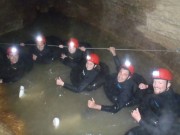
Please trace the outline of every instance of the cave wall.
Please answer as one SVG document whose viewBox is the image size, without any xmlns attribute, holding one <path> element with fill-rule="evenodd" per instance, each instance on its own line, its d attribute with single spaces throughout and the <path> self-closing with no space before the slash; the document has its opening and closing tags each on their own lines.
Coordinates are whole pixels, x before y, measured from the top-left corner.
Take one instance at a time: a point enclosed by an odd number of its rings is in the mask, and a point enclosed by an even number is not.
<svg viewBox="0 0 180 135">
<path fill-rule="evenodd" d="M 178 51 L 180 47 L 179 43 L 180 39 L 180 0 L 114 0 L 50 0 L 33 0 L 29 1 L 25 0 L 16 0 L 12 1 L 8 0 L 0 0 L 0 35 L 22 28 L 30 24 L 35 20 L 39 13 L 49 12 L 48 11 L 53 8 L 54 11 L 87 23 L 92 25 L 108 33 L 114 37 L 116 37 L 120 44 L 122 43 L 128 47 L 146 49 L 169 49 Z M 176 73 L 179 73 L 180 61 L 179 53 L 167 53 L 166 55 L 156 52 L 158 53 L 147 53 L 157 60 L 158 59 L 162 60 L 170 69 Z"/>
<path fill-rule="evenodd" d="M 14 6 L 10 1 L 11 0 L 5 1 L 7 0 L 1 0 L 0 3 L 0 35 L 4 34 L 5 33 L 19 29 L 23 27 L 23 19 L 20 12 L 17 11 Z"/>
<path fill-rule="evenodd" d="M 178 0 L 121 0 L 64 0 L 33 0 L 29 1 L 23 0 L 14 1 L 8 0 L 0 0 L 0 35 L 15 30 L 22 28 L 28 24 L 32 23 L 36 17 L 38 12 L 48 12 L 49 9 L 53 7 L 56 11 L 62 13 L 66 16 L 76 18 L 83 21 L 95 26 L 103 30 L 112 34 L 112 35 L 122 39 L 124 38 L 130 37 L 135 30 L 138 30 L 135 32 L 140 32 L 153 41 L 160 44 L 164 47 L 174 49 L 179 48 L 180 34 L 180 1 Z"/>
</svg>

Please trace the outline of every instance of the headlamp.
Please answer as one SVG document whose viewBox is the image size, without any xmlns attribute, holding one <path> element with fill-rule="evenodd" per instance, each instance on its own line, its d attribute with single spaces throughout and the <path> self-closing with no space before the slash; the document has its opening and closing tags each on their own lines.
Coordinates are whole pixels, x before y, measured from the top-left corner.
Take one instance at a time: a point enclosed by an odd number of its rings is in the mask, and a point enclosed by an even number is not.
<svg viewBox="0 0 180 135">
<path fill-rule="evenodd" d="M 153 71 L 152 75 L 154 76 L 152 77 L 158 77 L 159 75 L 159 71 Z"/>
<path fill-rule="evenodd" d="M 92 59 L 91 58 L 90 55 L 87 55 L 86 58 L 88 60 Z"/>
<path fill-rule="evenodd" d="M 128 67 L 131 65 L 131 62 L 128 60 L 125 61 L 125 66 Z"/>
<path fill-rule="evenodd" d="M 70 41 L 69 45 L 72 49 L 75 45 L 74 42 Z"/>
<path fill-rule="evenodd" d="M 37 36 L 36 39 L 38 42 L 42 42 L 43 40 L 42 36 Z"/>
</svg>

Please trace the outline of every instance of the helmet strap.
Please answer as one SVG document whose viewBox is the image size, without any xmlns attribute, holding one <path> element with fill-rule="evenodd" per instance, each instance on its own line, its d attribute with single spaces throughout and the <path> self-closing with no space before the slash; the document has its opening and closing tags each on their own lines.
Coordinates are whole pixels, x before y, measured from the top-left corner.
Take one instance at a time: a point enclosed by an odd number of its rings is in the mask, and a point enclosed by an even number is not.
<svg viewBox="0 0 180 135">
<path fill-rule="evenodd" d="M 169 90 L 169 89 L 171 85 L 171 84 L 167 79 L 166 85 L 166 89 Z"/>
</svg>

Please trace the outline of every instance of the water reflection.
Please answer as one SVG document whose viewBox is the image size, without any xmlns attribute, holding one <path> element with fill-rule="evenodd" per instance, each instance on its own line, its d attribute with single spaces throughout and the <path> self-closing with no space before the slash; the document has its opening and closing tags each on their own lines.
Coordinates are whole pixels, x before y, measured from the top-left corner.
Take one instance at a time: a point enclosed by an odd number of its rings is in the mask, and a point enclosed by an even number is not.
<svg viewBox="0 0 180 135">
<path fill-rule="evenodd" d="M 55 78 L 60 74 L 64 80 L 69 81 L 69 75 L 70 69 L 62 65 L 58 62 L 56 62 L 50 65 L 35 65 L 34 69 L 21 80 L 16 83 L 5 85 L 8 92 L 8 96 L 10 100 L 11 106 L 17 115 L 25 122 L 27 135 L 34 135 L 65 134 L 80 134 L 84 135 L 89 134 L 95 135 L 118 134 L 125 132 L 128 128 L 133 126 L 134 124 L 132 120 L 129 116 L 129 109 L 123 109 L 120 113 L 113 115 L 108 113 L 91 110 L 87 108 L 87 100 L 93 96 L 98 102 L 105 103 L 110 103 L 106 98 L 101 87 L 98 91 L 86 92 L 79 94 L 73 93 L 65 89 L 55 85 Z M 25 95 L 23 98 L 19 98 L 19 89 L 22 84 L 25 88 Z M 60 120 L 60 126 L 55 129 L 52 122 L 53 122 L 54 117 L 58 117 Z M 123 129 L 119 130 L 121 126 Z"/>
</svg>

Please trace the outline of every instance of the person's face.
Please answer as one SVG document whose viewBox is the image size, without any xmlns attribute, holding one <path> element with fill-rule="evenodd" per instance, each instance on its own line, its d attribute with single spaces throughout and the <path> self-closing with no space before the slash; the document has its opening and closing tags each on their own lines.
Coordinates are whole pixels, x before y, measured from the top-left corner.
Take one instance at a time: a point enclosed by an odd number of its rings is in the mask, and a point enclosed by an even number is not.
<svg viewBox="0 0 180 135">
<path fill-rule="evenodd" d="M 168 82 L 167 81 L 167 80 L 158 79 L 154 79 L 153 83 L 154 93 L 155 94 L 159 94 L 164 92 L 168 90 L 171 84 Z"/>
<path fill-rule="evenodd" d="M 126 81 L 126 80 L 130 78 L 129 73 L 129 71 L 127 69 L 121 68 L 119 71 L 117 78 L 118 82 L 121 82 L 119 83 L 124 82 Z"/>
<path fill-rule="evenodd" d="M 44 49 L 45 45 L 43 42 L 37 42 L 39 41 L 36 42 L 38 50 L 42 51 Z"/>
<path fill-rule="evenodd" d="M 7 56 L 10 61 L 12 65 L 13 64 L 14 64 L 18 62 L 19 58 L 19 54 L 10 54 L 8 55 Z"/>
<path fill-rule="evenodd" d="M 87 61 L 86 64 L 86 69 L 88 70 L 92 70 L 94 68 L 95 64 L 93 62 L 89 61 Z"/>
<path fill-rule="evenodd" d="M 68 49 L 68 51 L 72 54 L 76 52 L 76 48 L 71 46 L 69 46 Z"/>
</svg>

